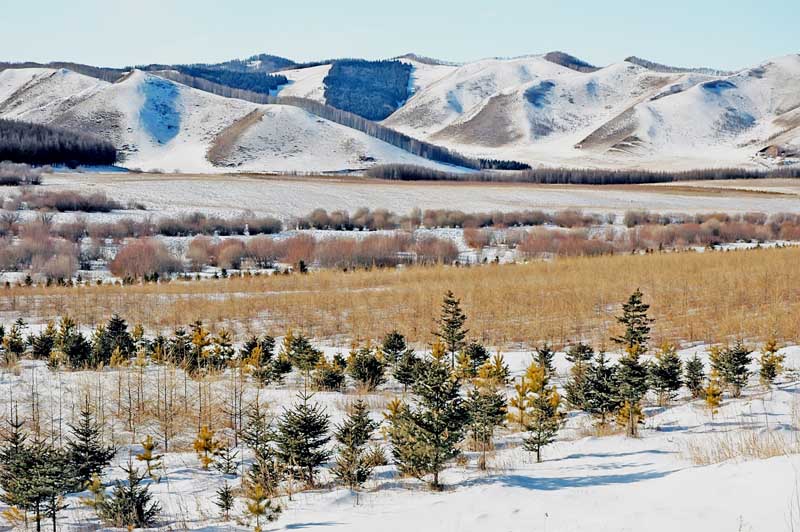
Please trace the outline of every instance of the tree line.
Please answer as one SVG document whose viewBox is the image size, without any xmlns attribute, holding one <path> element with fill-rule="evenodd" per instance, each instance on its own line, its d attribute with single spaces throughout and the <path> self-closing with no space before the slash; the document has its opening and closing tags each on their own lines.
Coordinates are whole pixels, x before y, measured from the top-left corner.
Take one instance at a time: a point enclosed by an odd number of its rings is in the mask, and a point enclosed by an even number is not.
<svg viewBox="0 0 800 532">
<path fill-rule="evenodd" d="M 64 164 L 71 167 L 82 165 L 113 165 L 118 157 L 116 148 L 109 142 L 87 134 L 70 131 L 61 128 L 10 120 L 0 119 L 0 161 L 7 161 L 37 165 Z"/>
</svg>

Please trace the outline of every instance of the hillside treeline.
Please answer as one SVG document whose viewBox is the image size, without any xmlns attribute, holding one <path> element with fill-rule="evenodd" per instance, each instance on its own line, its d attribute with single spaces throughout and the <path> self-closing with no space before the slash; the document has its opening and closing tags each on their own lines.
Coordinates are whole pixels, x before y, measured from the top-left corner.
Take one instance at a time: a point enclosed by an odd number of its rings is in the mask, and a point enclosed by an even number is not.
<svg viewBox="0 0 800 532">
<path fill-rule="evenodd" d="M 93 136 L 49 126 L 0 119 L 0 161 L 7 161 L 37 165 L 64 164 L 72 167 L 80 165 L 111 165 L 117 161 L 117 150 L 111 143 Z"/>
<path fill-rule="evenodd" d="M 334 62 L 323 82 L 325 87 L 325 96 L 327 103 L 339 109 L 350 112 L 371 120 L 383 120 L 393 113 L 409 97 L 409 83 L 412 69 L 411 65 L 395 60 L 374 61 L 356 60 L 342 60 Z"/>
<path fill-rule="evenodd" d="M 716 168 L 679 171 L 620 170 L 562 168 L 539 168 L 513 172 L 504 172 L 488 171 L 463 173 L 443 171 L 415 165 L 399 164 L 389 164 L 374 167 L 366 171 L 366 176 L 383 179 L 418 181 L 463 181 L 486 182 L 507 182 L 553 184 L 578 184 L 601 185 L 639 184 L 695 180 L 782 178 L 800 178 L 800 168 L 783 168 L 766 171 L 735 168 Z"/>
<path fill-rule="evenodd" d="M 268 94 L 272 91 L 275 91 L 280 85 L 284 85 L 288 83 L 288 79 L 282 75 L 266 74 L 258 72 L 237 71 L 191 66 L 181 66 L 176 69 L 182 73 L 196 78 L 200 78 L 206 80 L 235 89 L 240 89 L 261 94 Z"/>
</svg>

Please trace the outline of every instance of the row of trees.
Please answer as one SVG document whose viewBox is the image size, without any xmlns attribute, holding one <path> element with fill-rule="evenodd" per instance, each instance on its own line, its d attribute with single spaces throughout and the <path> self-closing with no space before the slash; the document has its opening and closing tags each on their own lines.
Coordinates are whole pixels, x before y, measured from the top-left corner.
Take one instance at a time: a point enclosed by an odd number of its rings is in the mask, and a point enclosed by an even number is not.
<svg viewBox="0 0 800 532">
<path fill-rule="evenodd" d="M 110 143 L 90 135 L 54 127 L 24 122 L 0 119 L 0 161 L 7 161 L 37 165 L 64 164 L 73 167 L 80 165 L 113 165 L 117 160 L 117 149 Z"/>
</svg>

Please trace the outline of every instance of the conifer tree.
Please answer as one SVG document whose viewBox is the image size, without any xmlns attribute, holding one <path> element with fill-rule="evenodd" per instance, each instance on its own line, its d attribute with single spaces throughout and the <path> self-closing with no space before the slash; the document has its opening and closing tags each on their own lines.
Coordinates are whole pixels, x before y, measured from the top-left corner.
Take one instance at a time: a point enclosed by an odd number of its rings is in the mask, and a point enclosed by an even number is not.
<svg viewBox="0 0 800 532">
<path fill-rule="evenodd" d="M 713 347 L 710 354 L 710 360 L 712 369 L 716 371 L 719 378 L 722 384 L 729 388 L 733 397 L 740 397 L 742 390 L 746 383 L 750 373 L 748 367 L 751 361 L 751 350 L 747 349 L 740 340 L 733 347 L 723 348 Z"/>
<path fill-rule="evenodd" d="M 596 361 L 589 365 L 587 372 L 587 384 L 586 411 L 598 419 L 601 426 L 606 424 L 608 416 L 617 410 L 620 406 L 616 368 L 608 363 L 605 354 L 602 350 L 598 355 Z"/>
<path fill-rule="evenodd" d="M 510 377 L 510 370 L 502 354 L 498 352 L 488 360 L 485 361 L 478 369 L 478 378 L 482 381 L 490 381 L 496 386 L 500 388 L 504 387 L 509 383 Z"/>
<path fill-rule="evenodd" d="M 468 332 L 464 327 L 467 317 L 461 309 L 460 300 L 456 299 L 452 291 L 448 290 L 445 294 L 443 300 L 439 319 L 437 320 L 438 330 L 432 333 L 444 343 L 446 352 L 450 357 L 450 362 L 451 368 L 455 368 L 455 361 L 457 353 L 463 349 L 465 345 L 465 339 Z"/>
<path fill-rule="evenodd" d="M 261 406 L 260 402 L 257 399 L 248 409 L 246 413 L 246 421 L 240 436 L 245 445 L 249 448 L 258 456 L 267 456 L 271 451 L 271 446 L 274 436 L 271 426 L 271 420 L 267 415 L 266 409 Z"/>
<path fill-rule="evenodd" d="M 47 360 L 56 346 L 57 331 L 53 322 L 49 321 L 44 329 L 37 335 L 30 335 L 28 342 L 31 348 L 31 354 L 35 360 Z"/>
<path fill-rule="evenodd" d="M 232 360 L 235 353 L 231 337 L 230 332 L 223 328 L 213 337 L 208 359 L 209 364 L 213 369 L 218 370 L 222 369 Z"/>
<path fill-rule="evenodd" d="M 315 470 L 330 457 L 330 453 L 325 447 L 330 439 L 328 432 L 329 424 L 329 416 L 319 404 L 310 402 L 311 396 L 302 392 L 298 396 L 299 402 L 284 411 L 277 423 L 277 430 L 275 436 L 277 447 L 276 452 L 281 461 L 290 469 L 294 469 L 306 482 L 310 486 L 314 486 Z"/>
<path fill-rule="evenodd" d="M 227 444 L 220 444 L 215 454 L 215 459 L 213 464 L 215 469 L 224 475 L 235 475 L 238 471 L 238 464 L 237 460 L 239 452 Z"/>
<path fill-rule="evenodd" d="M 779 350 L 776 339 L 769 339 L 765 345 L 759 360 L 760 364 L 759 378 L 762 385 L 767 388 L 771 387 L 775 380 L 783 370 L 783 364 L 785 356 L 778 353 Z"/>
<path fill-rule="evenodd" d="M 271 500 L 264 489 L 259 483 L 246 486 L 245 499 L 246 514 L 256 521 L 255 532 L 262 532 L 261 526 L 262 522 L 273 522 L 278 518 L 282 510 L 282 508 Z"/>
<path fill-rule="evenodd" d="M 625 327 L 624 335 L 611 338 L 614 342 L 628 348 L 639 346 L 642 352 L 646 350 L 650 337 L 651 324 L 654 320 L 648 317 L 647 313 L 649 309 L 650 305 L 643 303 L 643 293 L 637 288 L 622 307 L 623 311 L 622 315 L 616 318 L 619 323 Z"/>
<path fill-rule="evenodd" d="M 540 358 L 532 363 L 527 373 L 530 383 L 529 387 L 530 391 L 526 401 L 527 415 L 525 426 L 527 433 L 523 441 L 523 448 L 536 454 L 537 462 L 541 462 L 541 449 L 554 441 L 563 419 L 559 411 L 560 399 L 555 387 L 549 385 L 550 374 L 546 366 L 546 358 Z"/>
<path fill-rule="evenodd" d="M 420 479 L 432 474 L 431 487 L 436 490 L 440 489 L 439 474 L 447 462 L 460 454 L 457 445 L 463 437 L 468 415 L 460 394 L 460 382 L 443 360 L 435 358 L 421 363 L 412 387 L 416 405 L 404 405 L 391 419 L 388 431 L 395 461 L 401 471 Z"/>
<path fill-rule="evenodd" d="M 489 360 L 490 356 L 488 349 L 480 343 L 473 341 L 466 345 L 462 352 L 467 356 L 470 363 L 471 369 L 471 376 L 477 375 L 478 369 Z"/>
<path fill-rule="evenodd" d="M 213 457 L 218 451 L 221 444 L 215 437 L 213 432 L 209 429 L 208 425 L 202 425 L 193 444 L 193 447 L 203 468 L 207 470 L 213 462 Z"/>
<path fill-rule="evenodd" d="M 343 422 L 335 427 L 334 436 L 338 444 L 336 461 L 331 471 L 338 481 L 352 490 L 358 490 L 369 477 L 374 467 L 368 459 L 366 446 L 377 425 L 369 416 L 367 406 L 361 399 L 353 404 L 351 412 Z"/>
<path fill-rule="evenodd" d="M 570 347 L 566 354 L 566 359 L 572 363 L 569 379 L 565 385 L 566 399 L 569 404 L 574 408 L 582 410 L 587 410 L 587 403 L 590 392 L 588 373 L 590 367 L 594 356 L 594 351 L 590 346 L 581 342 Z"/>
<path fill-rule="evenodd" d="M 22 318 L 18 318 L 11 326 L 2 339 L 2 346 L 6 353 L 6 358 L 10 355 L 18 359 L 22 357 L 25 352 L 26 344 L 23 333 L 26 325 Z"/>
<path fill-rule="evenodd" d="M 680 358 L 674 345 L 665 344 L 658 353 L 655 358 L 655 362 L 649 366 L 649 375 L 651 386 L 656 393 L 659 406 L 666 406 L 676 395 L 682 384 L 682 363 Z"/>
<path fill-rule="evenodd" d="M 11 418 L 6 420 L 7 428 L 2 433 L 2 443 L 0 447 L 0 499 L 9 506 L 25 509 L 27 498 L 25 481 L 29 458 L 29 450 L 27 446 L 28 436 L 23 429 L 25 423 L 19 419 L 17 407 L 13 405 Z"/>
<path fill-rule="evenodd" d="M 73 435 L 66 447 L 68 455 L 75 471 L 75 480 L 78 488 L 84 487 L 91 479 L 94 474 L 101 475 L 104 468 L 109 465 L 116 452 L 113 446 L 107 446 L 103 444 L 102 430 L 100 424 L 96 421 L 90 406 L 88 397 L 86 397 L 80 412 L 80 419 L 76 425 L 69 425 Z"/>
<path fill-rule="evenodd" d="M 232 488 L 226 481 L 223 486 L 216 491 L 216 497 L 214 501 L 215 504 L 220 510 L 222 518 L 227 521 L 230 517 L 230 512 L 234 505 L 235 499 Z"/>
<path fill-rule="evenodd" d="M 709 381 L 704 391 L 705 398 L 705 402 L 713 417 L 717 412 L 722 400 L 722 389 L 720 383 L 720 378 L 716 369 L 712 369 Z"/>
<path fill-rule="evenodd" d="M 203 325 L 199 320 L 192 324 L 191 341 L 191 349 L 186 364 L 186 370 L 190 373 L 194 373 L 206 369 L 208 364 L 208 351 L 212 341 L 209 331 Z"/>
<path fill-rule="evenodd" d="M 478 445 L 481 455 L 478 463 L 479 469 L 486 470 L 486 454 L 491 445 L 495 429 L 503 424 L 507 413 L 505 396 L 500 391 L 496 380 L 492 378 L 479 378 L 477 383 L 467 396 L 465 407 L 468 413 L 468 429 L 474 442 Z"/>
<path fill-rule="evenodd" d="M 127 474 L 126 481 L 116 480 L 111 493 L 103 498 L 97 506 L 98 516 L 106 523 L 115 527 L 144 528 L 152 526 L 161 510 L 160 504 L 154 500 L 147 484 L 143 483 L 145 476 L 140 474 L 130 461 L 127 466 L 122 466 L 122 470 Z"/>
<path fill-rule="evenodd" d="M 555 372 L 554 362 L 555 353 L 549 343 L 545 343 L 540 347 L 535 349 L 533 356 L 534 361 L 544 370 L 547 379 L 551 378 Z"/>
<path fill-rule="evenodd" d="M 83 504 L 91 508 L 95 509 L 95 511 L 102 505 L 105 500 L 105 487 L 100 476 L 94 473 L 86 489 L 91 493 L 91 497 L 85 497 L 80 499 Z"/>
<path fill-rule="evenodd" d="M 316 366 L 312 375 L 312 384 L 317 390 L 334 391 L 340 391 L 344 385 L 345 379 L 345 372 L 347 365 L 343 358 L 337 354 L 331 362 L 326 357 L 322 356 Z"/>
<path fill-rule="evenodd" d="M 63 353 L 72 368 L 83 368 L 91 363 L 92 355 L 92 346 L 83 334 L 78 330 L 77 325 L 69 316 L 63 316 L 60 322 L 58 332 L 56 339 L 56 349 Z"/>
<path fill-rule="evenodd" d="M 154 470 L 162 468 L 161 458 L 165 455 L 154 453 L 157 446 L 151 435 L 147 435 L 141 443 L 143 451 L 134 457 L 139 461 L 145 462 L 146 468 L 146 475 L 159 482 L 161 477 L 157 478 L 154 473 Z"/>
<path fill-rule="evenodd" d="M 286 358 L 290 363 L 307 377 L 322 356 L 322 352 L 318 349 L 314 348 L 309 339 L 300 333 L 299 335 L 292 335 L 288 345 L 288 349 L 286 353 Z"/>
<path fill-rule="evenodd" d="M 691 394 L 694 399 L 700 398 L 703 394 L 705 379 L 704 366 L 702 361 L 696 353 L 685 363 L 685 370 L 684 381 Z"/>
<path fill-rule="evenodd" d="M 347 370 L 350 377 L 366 391 L 372 391 L 385 382 L 385 365 L 382 359 L 380 359 L 377 352 L 368 344 L 359 349 L 351 351 L 350 355 L 347 362 Z"/>
<path fill-rule="evenodd" d="M 178 327 L 175 330 L 168 342 L 167 351 L 167 355 L 172 363 L 178 365 L 186 365 L 189 359 L 192 348 L 191 338 L 184 328 Z"/>
<path fill-rule="evenodd" d="M 509 401 L 507 417 L 509 422 L 523 429 L 526 427 L 529 420 L 529 413 L 531 396 L 533 392 L 531 372 L 532 364 L 520 378 L 519 382 L 514 384 L 514 392 Z"/>
<path fill-rule="evenodd" d="M 393 374 L 394 378 L 401 384 L 403 384 L 405 391 L 414 382 L 421 360 L 412 349 L 407 349 L 400 357 L 394 369 Z"/>
<path fill-rule="evenodd" d="M 381 346 L 381 350 L 384 356 L 386 361 L 394 367 L 398 362 L 401 356 L 406 350 L 408 348 L 405 337 L 395 329 L 385 335 Z"/>
</svg>

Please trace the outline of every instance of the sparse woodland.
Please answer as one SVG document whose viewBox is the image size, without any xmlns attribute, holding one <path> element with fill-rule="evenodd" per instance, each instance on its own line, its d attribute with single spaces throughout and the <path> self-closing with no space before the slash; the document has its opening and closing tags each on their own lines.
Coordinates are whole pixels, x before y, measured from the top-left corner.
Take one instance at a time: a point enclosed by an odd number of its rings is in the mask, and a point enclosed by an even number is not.
<svg viewBox="0 0 800 532">
<path fill-rule="evenodd" d="M 568 372 L 559 375 L 554 362 L 556 351 L 551 344 L 535 342 L 527 368 L 513 377 L 501 352 L 492 353 L 479 339 L 484 336 L 454 293 L 447 291 L 435 310 L 433 343 L 418 352 L 398 330 L 378 331 L 376 340 L 354 341 L 348 355 L 328 355 L 300 329 L 289 328 L 280 339 L 263 332 L 237 339 L 229 330 L 195 321 L 163 334 L 127 322 L 116 314 L 90 330 L 66 315 L 36 330 L 20 318 L 2 329 L 2 373 L 15 376 L 30 373 L 3 402 L 4 425 L 0 434 L 0 497 L 3 519 L 17 526 L 57 530 L 67 508 L 78 505 L 81 522 L 113 527 L 188 526 L 187 515 L 167 511 L 152 489 L 171 480 L 170 456 L 182 456 L 220 486 L 213 501 L 218 511 L 212 518 L 261 530 L 292 506 L 299 492 L 345 487 L 361 493 L 377 468 L 391 467 L 415 489 L 443 490 L 442 472 L 449 467 L 474 467 L 491 475 L 494 441 L 499 433 L 518 435 L 517 445 L 537 463 L 545 459 L 548 447 L 558 440 L 569 413 L 583 412 L 591 422 L 585 429 L 599 435 L 621 432 L 639 438 L 648 405 L 668 406 L 691 400 L 714 415 L 724 400 L 733 400 L 752 388 L 752 366 L 758 363 L 758 389 L 770 390 L 784 372 L 784 357 L 775 338 L 759 346 L 741 340 L 710 346 L 708 366 L 695 357 L 684 364 L 672 343 L 654 344 L 654 327 L 661 326 L 638 288 L 615 311 L 613 325 L 603 343 L 573 342 L 565 346 Z M 612 362 L 604 352 L 607 348 L 617 353 Z M 289 403 L 270 400 L 295 395 Z M 698 460 L 711 460 L 695 451 Z"/>
</svg>

